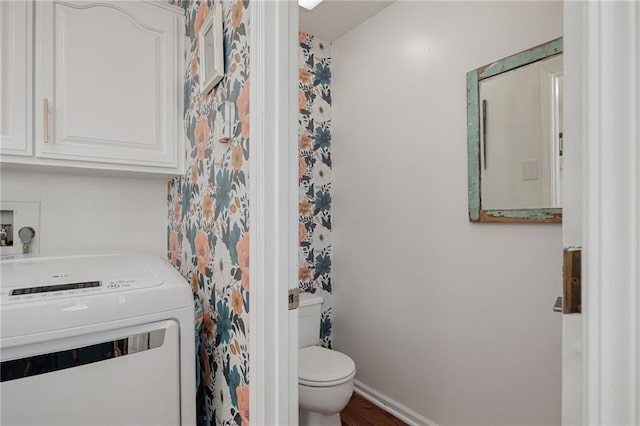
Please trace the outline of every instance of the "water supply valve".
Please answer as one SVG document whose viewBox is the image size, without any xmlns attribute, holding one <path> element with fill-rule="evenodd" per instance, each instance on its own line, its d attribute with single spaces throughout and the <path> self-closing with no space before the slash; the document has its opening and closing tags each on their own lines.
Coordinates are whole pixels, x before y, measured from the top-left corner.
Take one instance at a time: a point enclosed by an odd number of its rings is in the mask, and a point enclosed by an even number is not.
<svg viewBox="0 0 640 426">
<path fill-rule="evenodd" d="M 6 229 L 7 228 L 2 227 L 0 230 L 0 246 L 7 246 L 8 242 L 8 233 Z"/>
<path fill-rule="evenodd" d="M 23 254 L 28 254 L 30 251 L 30 246 L 31 242 L 35 235 L 35 230 L 30 227 L 22 227 L 19 231 L 18 235 L 22 244 Z"/>
</svg>

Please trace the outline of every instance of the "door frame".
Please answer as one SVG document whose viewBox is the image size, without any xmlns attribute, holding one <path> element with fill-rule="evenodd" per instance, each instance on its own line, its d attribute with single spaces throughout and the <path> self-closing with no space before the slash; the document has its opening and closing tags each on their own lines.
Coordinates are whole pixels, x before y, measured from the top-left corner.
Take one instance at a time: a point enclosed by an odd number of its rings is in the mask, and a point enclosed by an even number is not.
<svg viewBox="0 0 640 426">
<path fill-rule="evenodd" d="M 298 382 L 297 377 L 298 323 L 297 310 L 288 310 L 288 289 L 298 287 L 298 197 L 297 192 L 298 178 L 297 107 L 298 75 L 297 54 L 298 32 L 298 4 L 292 1 L 251 1 L 250 6 L 250 117 L 251 141 L 249 189 L 250 239 L 250 279 L 251 287 L 249 332 L 250 380 L 250 422 L 257 425 L 296 425 L 298 421 Z"/>
<path fill-rule="evenodd" d="M 584 2 L 581 7 L 564 9 L 580 24 L 581 47 L 577 60 L 582 66 L 581 84 L 585 101 L 579 106 L 579 125 L 583 138 L 582 230 L 584 243 L 583 282 L 583 351 L 584 357 L 582 407 L 584 424 L 637 424 L 640 420 L 640 261 L 640 124 L 637 119 L 640 114 L 640 8 L 638 2 Z M 298 11 L 296 1 L 255 1 L 250 3 L 251 25 L 250 126 L 251 130 L 250 193 L 251 238 L 250 363 L 250 417 L 253 424 L 297 424 L 297 311 L 287 311 L 287 290 L 297 286 L 297 51 Z"/>
<path fill-rule="evenodd" d="M 583 26 L 584 101 L 582 107 L 582 129 L 584 137 L 583 212 L 583 338 L 584 363 L 583 378 L 583 424 L 640 424 L 640 168 L 640 81 L 640 4 L 636 2 L 582 2 L 581 18 Z"/>
</svg>

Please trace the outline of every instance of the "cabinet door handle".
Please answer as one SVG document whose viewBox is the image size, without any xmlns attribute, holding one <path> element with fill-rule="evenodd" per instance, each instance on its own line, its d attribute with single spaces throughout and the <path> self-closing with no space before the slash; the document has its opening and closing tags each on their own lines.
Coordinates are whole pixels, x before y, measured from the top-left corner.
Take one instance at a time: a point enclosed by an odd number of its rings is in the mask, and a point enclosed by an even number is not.
<svg viewBox="0 0 640 426">
<path fill-rule="evenodd" d="M 43 141 L 44 143 L 48 143 L 49 139 L 49 133 L 48 124 L 49 120 L 48 113 L 48 100 L 47 98 L 43 98 Z"/>
</svg>

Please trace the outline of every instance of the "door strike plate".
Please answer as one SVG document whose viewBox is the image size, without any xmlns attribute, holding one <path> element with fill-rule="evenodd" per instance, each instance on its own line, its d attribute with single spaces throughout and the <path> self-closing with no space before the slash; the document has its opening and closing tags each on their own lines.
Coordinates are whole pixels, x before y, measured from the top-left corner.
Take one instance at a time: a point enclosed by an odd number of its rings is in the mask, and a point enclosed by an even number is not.
<svg viewBox="0 0 640 426">
<path fill-rule="evenodd" d="M 298 308 L 299 304 L 299 291 L 298 287 L 293 289 L 289 289 L 288 294 L 288 310 L 294 310 Z"/>
<path fill-rule="evenodd" d="M 563 273 L 564 277 L 563 278 L 564 295 L 563 300 L 563 313 L 567 314 L 576 313 L 581 313 L 581 248 L 568 248 L 564 250 Z"/>
</svg>

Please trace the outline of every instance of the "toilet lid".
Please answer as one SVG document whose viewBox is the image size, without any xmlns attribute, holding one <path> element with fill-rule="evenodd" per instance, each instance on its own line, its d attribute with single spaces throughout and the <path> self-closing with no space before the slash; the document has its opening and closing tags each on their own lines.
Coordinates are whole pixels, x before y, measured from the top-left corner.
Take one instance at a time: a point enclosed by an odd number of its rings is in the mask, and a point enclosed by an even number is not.
<svg viewBox="0 0 640 426">
<path fill-rule="evenodd" d="M 355 364 L 352 359 L 345 354 L 318 346 L 313 346 L 304 348 L 299 351 L 299 383 L 311 386 L 333 385 L 351 379 L 355 374 Z"/>
</svg>

